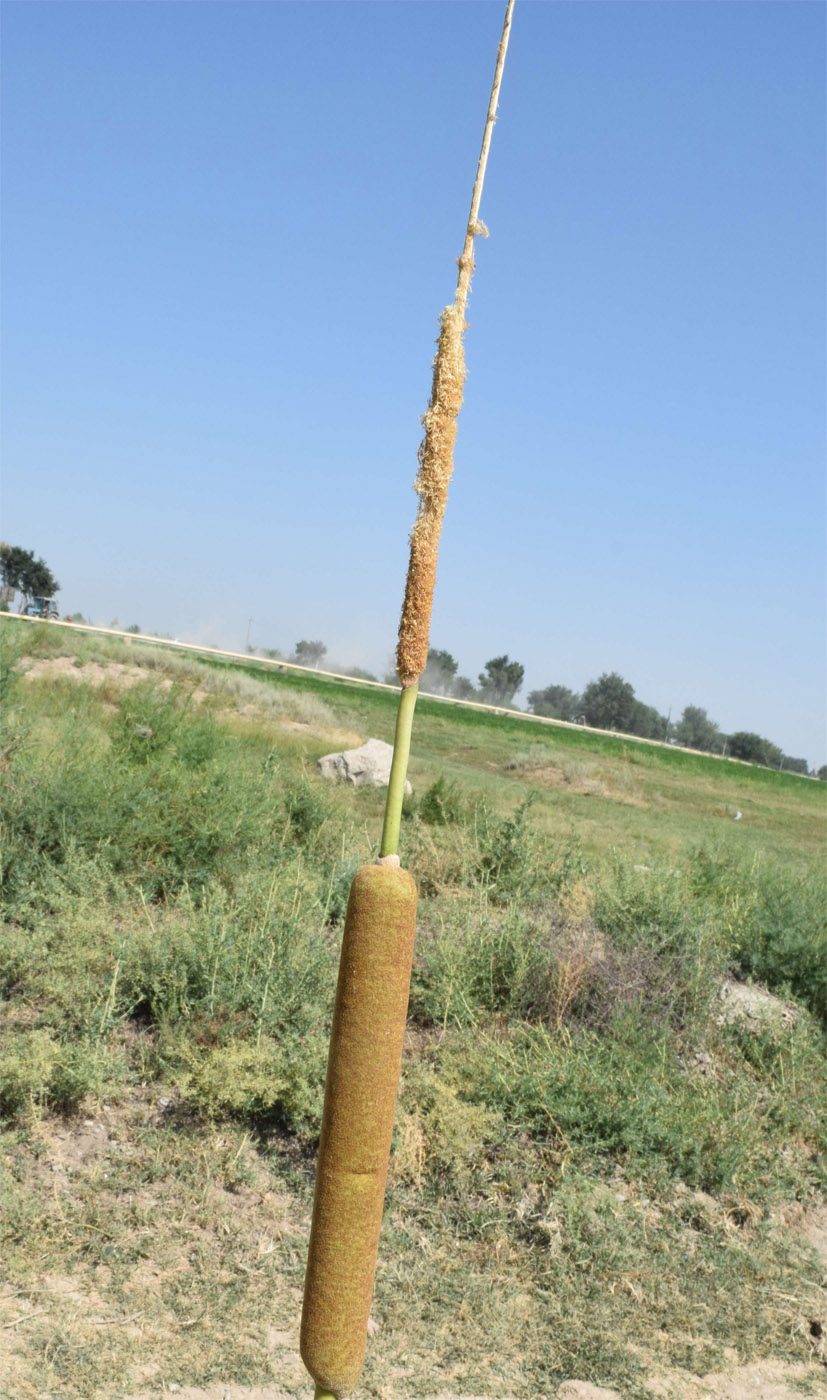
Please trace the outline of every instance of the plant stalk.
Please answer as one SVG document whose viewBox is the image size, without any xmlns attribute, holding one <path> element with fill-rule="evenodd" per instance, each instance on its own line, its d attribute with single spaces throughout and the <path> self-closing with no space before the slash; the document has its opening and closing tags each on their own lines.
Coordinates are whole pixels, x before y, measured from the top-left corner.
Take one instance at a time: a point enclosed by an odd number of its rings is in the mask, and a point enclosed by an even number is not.
<svg viewBox="0 0 827 1400">
<path fill-rule="evenodd" d="M 487 232 L 479 227 L 478 218 L 484 180 L 498 104 L 500 91 L 514 8 L 514 0 L 508 0 L 502 33 L 498 50 L 493 81 L 481 148 L 474 185 L 463 253 L 458 261 L 459 272 L 455 297 L 455 305 L 460 313 L 464 313 L 474 266 L 473 251 L 475 235 L 479 232 Z"/>
<path fill-rule="evenodd" d="M 401 690 L 396 722 L 393 754 L 380 849 L 381 857 L 399 853 L 398 849 L 405 784 L 409 759 L 414 711 L 418 692 L 418 683 Z"/>
<path fill-rule="evenodd" d="M 415 486 L 421 501 L 411 540 L 411 551 L 399 635 L 397 667 L 402 686 L 397 717 L 394 748 L 380 852 L 381 857 L 397 854 L 414 711 L 419 679 L 426 664 L 437 553 L 449 481 L 453 467 L 453 444 L 464 379 L 462 336 L 465 326 L 464 317 L 474 265 L 474 239 L 478 233 L 488 235 L 478 216 L 513 15 L 514 0 L 508 1 L 500 40 L 462 254 L 458 260 L 458 277 L 453 305 L 443 313 L 440 346 L 434 365 L 434 380 L 431 404 L 425 416 L 426 434 L 420 453 L 420 469 Z"/>
</svg>

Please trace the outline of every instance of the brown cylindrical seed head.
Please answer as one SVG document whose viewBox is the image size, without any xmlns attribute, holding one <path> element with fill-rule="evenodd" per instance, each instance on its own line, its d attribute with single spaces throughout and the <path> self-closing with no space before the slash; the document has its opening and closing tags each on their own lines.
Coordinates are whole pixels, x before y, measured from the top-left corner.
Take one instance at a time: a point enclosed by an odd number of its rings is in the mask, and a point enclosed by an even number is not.
<svg viewBox="0 0 827 1400">
<path fill-rule="evenodd" d="M 356 1385 L 363 1364 L 408 1003 L 416 914 L 416 888 L 410 873 L 389 864 L 360 867 L 351 887 L 345 925 L 331 1039 L 301 1329 L 301 1355 L 316 1383 L 340 1397 Z"/>
<path fill-rule="evenodd" d="M 402 686 L 406 688 L 416 682 L 426 667 L 439 541 L 453 464 L 453 453 L 465 376 L 463 337 L 465 324 L 462 312 L 453 303 L 443 311 L 437 353 L 435 357 L 431 400 L 423 419 L 425 434 L 419 453 L 419 469 L 414 485 L 420 499 L 417 516 L 410 538 L 410 556 L 397 650 L 397 672 Z"/>
</svg>

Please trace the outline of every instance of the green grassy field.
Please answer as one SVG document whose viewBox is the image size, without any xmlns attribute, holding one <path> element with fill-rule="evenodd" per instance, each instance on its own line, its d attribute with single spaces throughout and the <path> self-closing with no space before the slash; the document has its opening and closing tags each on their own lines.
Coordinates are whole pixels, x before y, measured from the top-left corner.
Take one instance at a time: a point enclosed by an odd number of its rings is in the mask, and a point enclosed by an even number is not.
<svg viewBox="0 0 827 1400">
<path fill-rule="evenodd" d="M 818 1385 L 825 1265 L 806 1238 L 825 1209 L 827 964 L 823 862 L 826 785 L 745 765 L 421 701 L 401 847 L 421 894 L 410 1018 L 364 1396 L 409 1398 L 443 1393 L 550 1398 L 565 1378 L 590 1380 L 642 1398 L 650 1375 L 771 1357 L 810 1367 L 799 1383 Z M 384 794 L 325 785 L 315 771 L 320 754 L 393 733 L 394 696 L 361 686 L 189 659 L 150 648 L 2 620 L 5 929 L 0 947 L 0 1268 L 0 1370 L 13 1400 L 53 1395 L 88 1400 L 163 1393 L 172 1384 L 268 1384 L 308 1395 L 295 1345 L 337 950 L 350 878 L 377 850 Z M 720 987 L 754 979 L 778 998 L 730 1020 Z"/>
</svg>

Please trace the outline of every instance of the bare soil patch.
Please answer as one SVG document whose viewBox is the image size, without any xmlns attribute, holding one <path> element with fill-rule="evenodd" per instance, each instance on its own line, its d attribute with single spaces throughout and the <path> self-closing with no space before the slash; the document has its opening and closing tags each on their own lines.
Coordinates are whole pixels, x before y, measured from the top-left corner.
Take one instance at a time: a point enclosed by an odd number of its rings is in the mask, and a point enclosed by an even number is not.
<svg viewBox="0 0 827 1400">
<path fill-rule="evenodd" d="M 827 1395 L 827 1380 L 823 1368 L 802 1364 L 788 1364 L 768 1361 L 734 1368 L 730 1371 L 712 1373 L 700 1378 L 676 1372 L 648 1382 L 647 1388 L 656 1400 L 801 1400 L 802 1395 Z M 614 1400 L 614 1392 L 608 1392 L 605 1400 Z M 585 1394 L 580 1400 L 589 1400 Z"/>
<path fill-rule="evenodd" d="M 102 663 L 91 661 L 78 665 L 75 659 L 68 655 L 49 658 L 37 658 L 25 665 L 24 678 L 29 682 L 44 680 L 66 680 L 96 686 L 112 682 L 123 689 L 147 679 L 147 672 L 138 666 L 132 666 L 117 662 Z M 172 681 L 166 680 L 166 688 L 171 685 Z"/>
<path fill-rule="evenodd" d="M 116 1400 L 153 1400 L 173 1393 L 182 1400 L 289 1400 L 312 1394 L 297 1348 L 308 1200 L 294 1196 L 264 1163 L 241 1128 L 188 1125 L 165 1092 L 146 1088 L 126 1092 L 118 1104 L 98 1107 L 72 1120 L 50 1119 L 32 1125 L 31 1151 L 26 1153 L 26 1189 L 39 1211 L 26 1259 L 10 1259 L 0 1291 L 0 1400 Z M 766 1360 L 697 1376 L 681 1370 L 662 1371 L 645 1383 L 652 1400 L 797 1400 L 802 1394 L 827 1395 L 819 1319 L 813 1319 L 809 1364 Z M 435 1393 L 416 1386 L 391 1362 L 383 1383 L 367 1383 L 362 1392 L 379 1400 L 485 1400 L 456 1390 Z M 820 1251 L 827 1267 L 827 1206 L 808 1212 L 792 1206 L 779 1224 Z M 574 1378 L 532 1400 L 626 1400 L 626 1392 Z M 270 1373 L 265 1385 L 244 1373 L 251 1370 Z"/>
</svg>

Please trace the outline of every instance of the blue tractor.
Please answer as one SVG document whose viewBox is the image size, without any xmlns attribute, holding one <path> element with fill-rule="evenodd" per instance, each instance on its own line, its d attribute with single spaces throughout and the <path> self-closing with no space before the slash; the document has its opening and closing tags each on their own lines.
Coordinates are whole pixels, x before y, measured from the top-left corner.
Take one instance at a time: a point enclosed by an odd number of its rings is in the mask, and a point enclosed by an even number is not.
<svg viewBox="0 0 827 1400">
<path fill-rule="evenodd" d="M 58 610 L 53 599 L 44 597 L 34 596 L 23 610 L 23 615 L 45 620 L 58 619 Z"/>
</svg>

